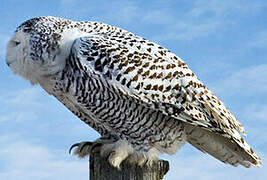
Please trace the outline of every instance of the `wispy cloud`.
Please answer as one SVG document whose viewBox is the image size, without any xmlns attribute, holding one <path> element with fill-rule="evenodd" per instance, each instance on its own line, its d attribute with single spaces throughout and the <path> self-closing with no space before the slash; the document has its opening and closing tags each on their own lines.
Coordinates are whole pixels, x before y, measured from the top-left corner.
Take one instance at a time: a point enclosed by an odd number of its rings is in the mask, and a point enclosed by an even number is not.
<svg viewBox="0 0 267 180">
<path fill-rule="evenodd" d="M 122 0 L 109 2 L 102 0 L 95 2 L 90 2 L 90 5 L 88 5 L 88 1 L 84 0 L 79 0 L 75 1 L 71 0 L 61 0 L 60 3 L 59 9 L 61 13 L 68 17 L 69 14 L 71 14 L 71 18 L 79 18 L 79 19 L 84 21 L 89 20 L 93 21 L 92 20 L 109 23 L 118 24 L 127 24 L 131 23 L 135 19 L 140 16 L 139 11 L 140 9 L 135 5 L 137 4 L 133 1 L 120 1 Z M 79 10 L 78 12 L 76 9 L 77 7 Z"/>
<path fill-rule="evenodd" d="M 165 12 L 166 11 L 158 10 L 152 10 L 154 11 L 146 12 L 145 13 L 140 15 L 141 17 L 141 21 L 144 23 L 151 23 L 159 25 L 168 25 L 174 22 L 175 21 L 175 17 L 170 14 Z"/>
<path fill-rule="evenodd" d="M 11 106 L 16 107 L 21 106 L 19 107 L 32 106 L 36 106 L 40 105 L 40 102 L 38 102 L 38 99 L 41 93 L 40 90 L 40 88 L 34 87 L 29 87 L 31 88 L 24 89 L 20 89 L 16 91 L 6 92 L 5 94 L 1 94 L 0 97 L 1 102 L 5 104 L 5 106 Z"/>
<path fill-rule="evenodd" d="M 263 0 L 258 0 L 254 3 L 250 3 L 247 1 L 248 3 L 242 3 L 245 2 L 241 0 L 233 1 L 229 1 L 211 0 L 208 2 L 203 1 L 199 0 L 195 0 L 193 4 L 193 8 L 189 11 L 188 15 L 192 16 L 193 17 L 200 18 L 204 16 L 214 17 L 222 19 L 223 17 L 224 19 L 228 18 L 231 13 L 246 13 L 244 14 L 250 13 L 250 14 L 258 11 L 265 7 L 267 5 L 266 2 L 262 1 Z"/>
<path fill-rule="evenodd" d="M 6 142 L 0 141 L 1 146 L 0 153 L 0 157 L 2 162 L 0 166 L 2 167 L 0 171 L 0 175 L 1 179 L 13 179 L 22 180 L 37 179 L 41 180 L 54 179 L 63 179 L 67 180 L 74 179 L 79 179 L 84 180 L 88 179 L 88 161 L 72 160 L 68 154 L 68 156 L 61 150 L 55 151 L 54 149 L 53 151 L 45 147 L 27 143 L 18 139 L 11 141 L 6 137 Z"/>
<path fill-rule="evenodd" d="M 165 27 L 165 32 L 169 31 L 167 34 L 155 36 L 154 39 L 159 40 L 164 40 L 177 39 L 182 40 L 189 41 L 210 35 L 226 29 L 234 24 L 236 20 L 235 18 L 237 13 L 240 14 L 250 15 L 263 9 L 267 5 L 266 2 L 260 1 L 257 3 L 245 3 L 245 4 L 240 1 L 228 1 L 212 0 L 208 2 L 199 0 L 195 0 L 189 10 L 183 14 L 172 13 L 172 17 L 164 18 L 167 16 L 163 16 L 158 19 L 163 19 Z M 153 21 L 157 20 L 158 16 L 152 13 L 149 18 Z M 164 14 L 171 14 L 166 12 L 161 13 Z M 174 15 L 178 16 L 179 20 L 177 22 L 177 17 Z M 170 22 L 167 25 L 166 22 Z"/>
<path fill-rule="evenodd" d="M 262 179 L 266 172 L 263 168 L 256 168 L 254 167 L 247 169 L 241 166 L 235 167 L 225 164 L 215 159 L 209 155 L 201 152 L 195 149 L 191 146 L 187 144 L 175 155 L 171 157 L 169 155 L 167 158 L 170 164 L 170 170 L 165 177 L 165 179 L 173 179 L 173 180 L 177 179 L 190 180 L 194 179 L 203 180 L 212 180 L 216 179 L 217 180 L 234 179 L 238 180 L 249 179 Z M 267 157 L 266 153 L 260 152 L 259 153 L 264 163 L 264 161 Z M 164 155 L 164 160 L 166 157 Z"/>
<path fill-rule="evenodd" d="M 215 21 L 212 22 L 200 23 L 196 25 L 194 22 L 181 22 L 170 26 L 171 28 L 170 32 L 163 36 L 157 36 L 153 37 L 154 39 L 159 40 L 173 40 L 177 39 L 186 41 L 190 41 L 195 39 L 198 38 L 208 36 L 210 33 L 215 31 L 219 25 L 219 23 Z"/>
<path fill-rule="evenodd" d="M 40 104 L 38 100 L 40 89 L 33 87 L 32 88 L 2 93 L 0 96 L 0 107 L 1 105 L 0 114 L 0 124 L 1 122 L 5 126 L 12 123 L 18 123 L 18 124 L 22 123 L 26 121 L 27 122 L 37 119 L 38 116 L 34 110 L 39 107 L 41 109 Z"/>
<path fill-rule="evenodd" d="M 261 93 L 265 94 L 267 91 L 267 79 L 264 77 L 267 77 L 267 64 L 263 64 L 261 65 L 257 65 L 244 68 L 236 71 L 231 74 L 228 75 L 223 81 L 224 82 L 217 83 L 217 88 L 215 85 L 216 92 L 221 93 L 221 95 L 224 91 L 229 96 L 234 94 L 245 95 L 259 95 L 259 93 Z"/>
</svg>

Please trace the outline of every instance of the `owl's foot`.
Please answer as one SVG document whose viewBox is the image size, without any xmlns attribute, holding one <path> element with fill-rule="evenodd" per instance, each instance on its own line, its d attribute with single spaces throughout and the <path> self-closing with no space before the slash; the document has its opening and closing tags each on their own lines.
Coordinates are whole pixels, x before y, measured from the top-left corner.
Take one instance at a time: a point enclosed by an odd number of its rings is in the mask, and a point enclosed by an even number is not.
<svg viewBox="0 0 267 180">
<path fill-rule="evenodd" d="M 101 151 L 100 150 L 100 146 L 101 148 L 102 144 L 98 142 L 94 142 L 84 141 L 85 142 L 76 143 L 71 146 L 69 150 L 70 155 L 73 148 L 76 148 L 74 152 L 74 154 L 81 158 L 83 158 L 91 154 L 92 153 Z"/>
<path fill-rule="evenodd" d="M 83 158 L 90 155 L 91 154 L 95 152 L 101 152 L 101 149 L 104 144 L 110 144 L 115 143 L 118 139 L 119 138 L 113 135 L 108 135 L 110 134 L 103 136 L 99 138 L 93 142 L 86 141 L 78 143 L 73 144 L 70 148 L 69 151 L 70 154 L 73 148 L 77 148 L 74 150 L 74 154 L 81 158 Z"/>
<path fill-rule="evenodd" d="M 95 152 L 100 152 L 101 156 L 107 159 L 112 166 L 117 168 L 120 169 L 120 165 L 127 157 L 132 163 L 132 157 L 136 156 L 132 147 L 128 142 L 124 140 L 118 139 L 114 141 L 114 139 L 113 139 L 100 138 L 93 142 L 82 142 L 74 144 L 70 147 L 69 153 L 71 153 L 72 149 L 75 148 L 74 154 L 81 158 L 83 158 Z M 140 164 L 140 161 L 136 163 Z"/>
</svg>

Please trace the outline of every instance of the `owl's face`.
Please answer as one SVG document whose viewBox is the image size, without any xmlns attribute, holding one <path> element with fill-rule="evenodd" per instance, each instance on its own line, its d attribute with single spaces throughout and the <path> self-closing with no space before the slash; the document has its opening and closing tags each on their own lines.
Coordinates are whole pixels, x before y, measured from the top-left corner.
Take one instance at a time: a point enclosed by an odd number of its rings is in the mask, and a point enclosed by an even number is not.
<svg viewBox="0 0 267 180">
<path fill-rule="evenodd" d="M 67 58 L 70 53 L 71 45 L 73 41 L 73 37 L 69 33 L 65 33 L 69 28 L 67 26 L 73 22 L 64 19 L 49 17 L 41 17 L 32 19 L 25 22 L 18 27 L 14 35 L 8 43 L 7 47 L 6 60 L 7 65 L 10 67 L 15 74 L 18 74 L 27 79 L 33 84 L 38 83 L 39 79 L 45 76 L 49 76 L 54 74 L 60 71 L 65 67 L 65 63 Z M 74 28 L 72 31 L 76 31 Z"/>
</svg>

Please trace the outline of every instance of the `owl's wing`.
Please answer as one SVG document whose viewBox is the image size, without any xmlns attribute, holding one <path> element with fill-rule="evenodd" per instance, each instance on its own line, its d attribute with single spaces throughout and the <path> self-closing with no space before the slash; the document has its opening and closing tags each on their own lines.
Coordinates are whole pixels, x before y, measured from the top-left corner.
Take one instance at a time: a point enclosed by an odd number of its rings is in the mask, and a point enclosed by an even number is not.
<svg viewBox="0 0 267 180">
<path fill-rule="evenodd" d="M 147 104 L 151 104 L 151 108 L 159 109 L 164 113 L 191 124 L 208 128 L 215 131 L 222 132 L 228 132 L 232 128 L 244 132 L 243 127 L 233 115 L 227 110 L 222 102 L 207 88 L 202 84 L 184 62 L 174 54 L 159 46 L 153 43 L 143 40 L 138 47 L 138 42 L 131 46 L 118 41 L 106 36 L 97 35 L 93 36 L 80 38 L 75 41 L 72 48 L 72 53 L 80 61 L 80 65 L 86 67 L 87 70 L 100 75 L 104 78 L 111 84 L 129 96 L 136 98 Z M 146 45 L 150 43 L 152 46 Z"/>
<path fill-rule="evenodd" d="M 129 33 L 124 32 L 120 34 L 98 34 L 87 37 L 83 37 L 75 40 L 71 50 L 72 56 L 75 56 L 81 69 L 84 69 L 89 72 L 100 75 L 110 85 L 118 89 L 125 96 L 137 101 L 142 105 L 148 106 L 172 117 L 190 124 L 194 126 L 202 127 L 212 132 L 215 132 L 231 139 L 232 139 L 249 153 L 256 159 L 260 159 L 258 157 L 240 135 L 239 132 L 244 133 L 244 129 L 240 122 L 230 113 L 222 102 L 206 87 L 199 81 L 197 77 L 180 58 L 166 49 L 154 43 Z"/>
</svg>

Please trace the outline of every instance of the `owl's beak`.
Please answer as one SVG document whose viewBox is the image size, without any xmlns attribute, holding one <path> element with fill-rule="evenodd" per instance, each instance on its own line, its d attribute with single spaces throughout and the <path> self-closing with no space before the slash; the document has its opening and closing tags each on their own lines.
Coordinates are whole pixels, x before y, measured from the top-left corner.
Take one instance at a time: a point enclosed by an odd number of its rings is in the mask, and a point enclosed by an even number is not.
<svg viewBox="0 0 267 180">
<path fill-rule="evenodd" d="M 20 38 L 15 34 L 10 40 L 7 45 L 6 59 L 6 63 L 9 67 L 14 61 L 16 61 L 18 55 L 22 48 L 22 43 L 21 38 Z"/>
</svg>

